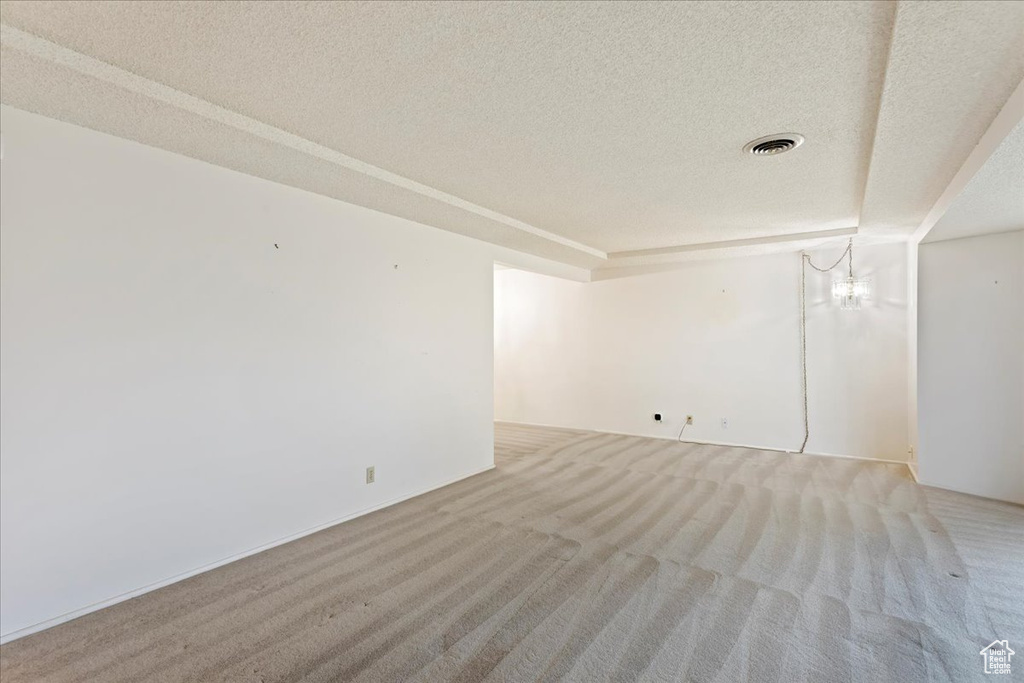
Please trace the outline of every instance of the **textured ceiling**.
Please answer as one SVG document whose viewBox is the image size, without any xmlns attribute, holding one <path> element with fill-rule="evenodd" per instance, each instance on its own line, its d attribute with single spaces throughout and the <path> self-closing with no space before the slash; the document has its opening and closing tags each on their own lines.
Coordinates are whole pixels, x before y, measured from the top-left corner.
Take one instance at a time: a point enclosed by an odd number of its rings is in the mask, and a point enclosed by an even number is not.
<svg viewBox="0 0 1024 683">
<path fill-rule="evenodd" d="M 913 232 L 1024 74 L 1024 3 L 759 2 L 755 3 L 313 3 L 23 2 L 4 0 L 0 99 L 14 106 L 585 268 L 618 267 L 688 258 L 694 245 L 735 240 L 745 248 L 858 226 L 884 237 Z M 744 142 L 764 134 L 793 131 L 807 136 L 805 145 L 780 157 L 756 158 L 741 153 Z"/>
<path fill-rule="evenodd" d="M 1024 76 L 1024 2 L 899 2 L 895 33 L 887 73 L 869 179 L 860 226 L 866 232 L 890 231 L 911 232 L 917 228 Z"/>
<path fill-rule="evenodd" d="M 943 216 L 922 241 L 929 242 L 1024 229 L 1024 122 L 1017 125 L 957 197 Z"/>
</svg>

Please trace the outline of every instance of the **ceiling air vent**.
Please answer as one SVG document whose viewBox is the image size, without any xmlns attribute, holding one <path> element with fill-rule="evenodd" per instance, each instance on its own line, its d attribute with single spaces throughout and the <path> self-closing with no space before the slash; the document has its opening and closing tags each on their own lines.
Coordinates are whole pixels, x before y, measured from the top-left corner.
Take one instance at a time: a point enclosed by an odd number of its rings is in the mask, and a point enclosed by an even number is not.
<svg viewBox="0 0 1024 683">
<path fill-rule="evenodd" d="M 762 137 L 754 140 L 744 146 L 744 151 L 760 156 L 775 155 L 789 151 L 801 145 L 804 141 L 803 136 L 793 133 L 785 133 Z"/>
</svg>

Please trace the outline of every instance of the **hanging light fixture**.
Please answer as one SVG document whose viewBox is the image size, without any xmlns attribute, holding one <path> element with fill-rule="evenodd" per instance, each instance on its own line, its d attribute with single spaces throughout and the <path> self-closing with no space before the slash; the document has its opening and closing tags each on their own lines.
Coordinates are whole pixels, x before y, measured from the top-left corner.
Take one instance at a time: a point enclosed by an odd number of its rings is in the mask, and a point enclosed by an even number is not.
<svg viewBox="0 0 1024 683">
<path fill-rule="evenodd" d="M 852 264 L 853 246 L 851 238 L 845 254 L 849 256 L 847 277 L 833 281 L 832 290 L 833 298 L 838 300 L 843 310 L 859 310 L 861 306 L 861 300 L 870 298 L 870 281 L 855 278 Z"/>
<path fill-rule="evenodd" d="M 868 298 L 870 288 L 867 280 L 857 280 L 851 276 L 841 280 L 835 280 L 832 287 L 833 297 L 839 300 L 841 308 L 845 310 L 859 310 L 862 299 Z"/>
<path fill-rule="evenodd" d="M 852 237 L 842 255 L 831 266 L 821 267 L 813 263 L 808 253 L 801 252 L 800 322 L 800 338 L 804 433 L 804 437 L 798 453 L 804 453 L 810 435 L 807 385 L 807 337 L 806 300 L 806 281 L 807 265 L 818 272 L 827 273 L 838 267 L 844 258 L 848 257 L 847 277 L 833 281 L 832 290 L 833 298 L 838 299 L 843 310 L 860 310 L 861 300 L 870 298 L 870 281 L 855 278 L 852 265 L 853 251 L 853 242 Z"/>
<path fill-rule="evenodd" d="M 812 262 L 809 254 L 802 253 L 803 262 L 819 272 L 826 273 L 837 268 L 844 258 L 848 258 L 847 277 L 833 281 L 832 288 L 832 297 L 839 302 L 842 309 L 847 310 L 859 310 L 861 306 L 861 300 L 870 299 L 870 281 L 865 279 L 859 279 L 854 276 L 852 261 L 853 253 L 853 242 L 851 238 L 841 257 L 828 267 L 819 267 Z"/>
</svg>

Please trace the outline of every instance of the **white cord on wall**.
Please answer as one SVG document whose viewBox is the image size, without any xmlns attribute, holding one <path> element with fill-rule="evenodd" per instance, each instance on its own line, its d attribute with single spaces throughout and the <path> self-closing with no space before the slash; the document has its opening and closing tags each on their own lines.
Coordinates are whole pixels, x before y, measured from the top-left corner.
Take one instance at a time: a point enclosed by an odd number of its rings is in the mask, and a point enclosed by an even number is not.
<svg viewBox="0 0 1024 683">
<path fill-rule="evenodd" d="M 677 440 L 678 442 L 682 442 L 682 436 L 686 426 L 687 426 L 688 422 L 684 422 L 684 423 L 678 435 Z"/>
</svg>

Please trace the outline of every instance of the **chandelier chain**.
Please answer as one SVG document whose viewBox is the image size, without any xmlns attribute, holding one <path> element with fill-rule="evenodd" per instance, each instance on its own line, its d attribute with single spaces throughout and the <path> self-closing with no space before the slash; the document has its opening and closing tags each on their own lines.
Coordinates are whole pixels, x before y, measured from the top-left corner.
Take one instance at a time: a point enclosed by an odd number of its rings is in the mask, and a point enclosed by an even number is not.
<svg viewBox="0 0 1024 683">
<path fill-rule="evenodd" d="M 814 264 L 811 260 L 809 254 L 804 253 L 803 257 L 811 267 L 820 272 L 828 272 L 834 269 L 849 255 L 849 273 L 852 278 L 852 239 L 850 239 L 846 248 L 839 258 L 830 266 L 822 268 Z"/>
</svg>

